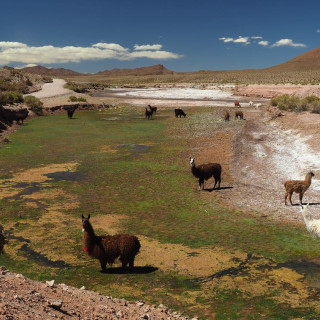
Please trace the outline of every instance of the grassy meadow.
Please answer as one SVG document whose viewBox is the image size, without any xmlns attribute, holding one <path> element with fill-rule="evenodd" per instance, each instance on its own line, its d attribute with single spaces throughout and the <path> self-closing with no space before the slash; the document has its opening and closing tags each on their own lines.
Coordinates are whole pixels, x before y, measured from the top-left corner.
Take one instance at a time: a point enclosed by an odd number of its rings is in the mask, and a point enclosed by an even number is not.
<svg viewBox="0 0 320 320">
<path fill-rule="evenodd" d="M 196 179 L 190 174 L 189 155 L 198 155 L 205 146 L 197 144 L 197 133 L 209 139 L 218 132 L 226 132 L 227 128 L 218 113 L 213 113 L 210 108 L 189 109 L 187 118 L 175 119 L 171 110 L 160 110 L 152 121 L 145 120 L 143 109 L 117 106 L 103 111 L 76 111 L 72 121 L 64 114 L 32 118 L 9 138 L 13 143 L 0 147 L 0 220 L 9 234 L 9 242 L 0 258 L 0 265 L 4 265 L 10 270 L 41 281 L 54 279 L 58 282 L 94 290 L 110 296 L 145 301 L 154 304 L 162 303 L 173 309 L 206 319 L 315 319 L 319 317 L 319 271 L 314 263 L 319 256 L 320 244 L 306 232 L 305 227 L 277 221 L 223 206 L 219 200 L 219 192 L 228 192 L 227 188 L 219 191 L 199 192 Z M 122 273 L 118 263 L 108 268 L 108 273 L 101 274 L 99 262 L 88 257 L 82 249 L 81 214 L 92 216 L 92 224 L 97 234 L 128 232 L 138 236 L 142 245 L 133 273 Z M 242 123 L 233 121 L 229 126 L 230 138 L 241 128 Z"/>
</svg>

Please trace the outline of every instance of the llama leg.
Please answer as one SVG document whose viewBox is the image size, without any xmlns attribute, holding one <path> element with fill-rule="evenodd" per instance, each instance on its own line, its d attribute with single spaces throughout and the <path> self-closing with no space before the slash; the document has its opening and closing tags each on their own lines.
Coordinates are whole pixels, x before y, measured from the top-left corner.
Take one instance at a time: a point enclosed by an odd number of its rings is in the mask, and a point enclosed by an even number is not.
<svg viewBox="0 0 320 320">
<path fill-rule="evenodd" d="M 290 191 L 289 196 L 289 200 L 291 204 L 292 205 L 293 205 L 292 200 L 291 200 L 293 192 L 291 193 Z"/>
<path fill-rule="evenodd" d="M 204 180 L 200 179 L 199 180 L 199 190 L 202 190 L 204 187 Z"/>
<path fill-rule="evenodd" d="M 216 188 L 217 180 L 215 176 L 214 179 L 214 185 L 213 189 L 215 189 Z"/>
<path fill-rule="evenodd" d="M 218 181 L 218 189 L 220 189 L 221 179 L 219 176 Z"/>
<path fill-rule="evenodd" d="M 285 205 L 287 205 L 287 201 L 288 193 L 286 191 L 285 198 Z"/>
<path fill-rule="evenodd" d="M 101 261 L 100 259 L 101 270 L 102 272 L 106 272 L 107 270 L 106 266 L 106 262 L 105 261 Z"/>
<path fill-rule="evenodd" d="M 299 195 L 300 204 L 302 205 L 303 204 L 302 201 L 304 193 L 301 192 Z"/>
<path fill-rule="evenodd" d="M 129 269 L 132 270 L 134 266 L 134 256 L 129 262 Z"/>
</svg>

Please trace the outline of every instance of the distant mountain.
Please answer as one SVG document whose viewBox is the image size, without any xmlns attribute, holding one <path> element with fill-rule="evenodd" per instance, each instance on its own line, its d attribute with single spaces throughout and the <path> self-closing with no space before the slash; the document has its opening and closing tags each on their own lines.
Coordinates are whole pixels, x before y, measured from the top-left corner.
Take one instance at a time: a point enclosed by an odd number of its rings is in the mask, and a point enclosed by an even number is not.
<svg viewBox="0 0 320 320">
<path fill-rule="evenodd" d="M 311 50 L 300 55 L 284 63 L 271 67 L 262 70 L 267 71 L 276 71 L 280 72 L 297 71 L 314 71 L 316 70 L 320 71 L 320 48 L 316 48 L 316 49 Z"/>
<path fill-rule="evenodd" d="M 37 65 L 39 66 L 30 67 L 26 67 L 21 69 L 23 71 L 29 73 L 46 76 L 51 76 L 53 77 L 58 76 L 62 77 L 71 76 L 81 75 L 82 74 L 68 69 L 60 68 L 54 69 L 56 68 L 48 68 L 41 66 Z"/>
<path fill-rule="evenodd" d="M 157 64 L 152 66 L 136 68 L 134 69 L 117 69 L 107 70 L 96 73 L 96 75 L 111 76 L 139 76 L 154 75 L 158 75 L 173 74 L 174 72 L 166 68 L 161 64 Z"/>
</svg>

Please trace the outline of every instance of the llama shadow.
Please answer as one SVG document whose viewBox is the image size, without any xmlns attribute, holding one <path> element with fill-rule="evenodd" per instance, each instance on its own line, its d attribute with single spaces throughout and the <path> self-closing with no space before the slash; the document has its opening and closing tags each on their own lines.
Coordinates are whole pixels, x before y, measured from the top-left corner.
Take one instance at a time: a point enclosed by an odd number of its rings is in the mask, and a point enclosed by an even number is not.
<svg viewBox="0 0 320 320">
<path fill-rule="evenodd" d="M 222 190 L 227 189 L 231 189 L 234 187 L 230 186 L 225 186 L 227 187 L 213 188 L 204 188 L 203 191 L 210 192 Z"/>
<path fill-rule="evenodd" d="M 121 267 L 110 268 L 108 269 L 104 272 L 100 271 L 103 273 L 112 274 L 146 274 L 154 272 L 158 270 L 158 268 L 150 266 L 146 266 L 142 267 L 143 266 L 139 266 L 137 267 L 132 267 L 134 268 L 130 270 L 129 268 L 124 269 Z"/>
<path fill-rule="evenodd" d="M 320 205 L 320 202 L 315 202 L 311 203 L 303 203 L 303 205 L 305 205 L 309 204 L 311 206 Z M 299 203 L 295 203 L 291 206 L 299 206 L 300 208 L 301 204 Z"/>
</svg>

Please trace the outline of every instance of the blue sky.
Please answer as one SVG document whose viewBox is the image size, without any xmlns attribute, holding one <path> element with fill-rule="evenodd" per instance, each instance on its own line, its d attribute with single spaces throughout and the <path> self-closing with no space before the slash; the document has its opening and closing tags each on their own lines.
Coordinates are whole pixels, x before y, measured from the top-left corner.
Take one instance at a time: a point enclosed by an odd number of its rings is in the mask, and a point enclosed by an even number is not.
<svg viewBox="0 0 320 320">
<path fill-rule="evenodd" d="M 291 1 L 271 0 L 164 0 L 160 1 L 146 0 L 117 1 L 99 0 L 13 0 L 9 1 L 3 0 L 1 8 L 0 31 L 0 65 L 23 66 L 30 64 L 38 64 L 50 67 L 62 67 L 81 72 L 95 72 L 116 68 L 133 68 L 161 63 L 169 69 L 176 71 L 223 70 L 262 68 L 282 63 L 294 57 L 319 46 L 320 42 L 320 0 Z"/>
</svg>

